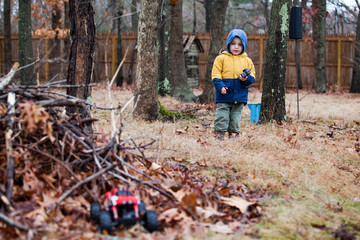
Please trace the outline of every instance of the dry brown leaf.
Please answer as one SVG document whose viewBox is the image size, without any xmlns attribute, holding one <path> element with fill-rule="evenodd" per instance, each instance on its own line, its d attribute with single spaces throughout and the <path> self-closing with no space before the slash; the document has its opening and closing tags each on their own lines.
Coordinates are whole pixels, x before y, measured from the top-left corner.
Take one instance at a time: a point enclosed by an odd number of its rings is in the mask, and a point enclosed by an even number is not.
<svg viewBox="0 0 360 240">
<path fill-rule="evenodd" d="M 197 206 L 196 209 L 196 214 L 203 217 L 205 219 L 211 218 L 210 217 L 215 215 L 216 216 L 223 216 L 226 214 L 219 212 L 213 208 L 209 207 L 204 208 Z"/>
<path fill-rule="evenodd" d="M 242 212 L 240 213 L 245 213 L 247 210 L 249 206 L 254 205 L 257 203 L 255 202 L 251 202 L 247 201 L 244 199 L 240 197 L 234 196 L 230 197 L 232 198 L 222 197 L 221 196 L 221 200 L 226 204 L 230 206 L 232 206 L 237 208 Z"/>
<path fill-rule="evenodd" d="M 226 225 L 222 223 L 219 222 L 215 224 L 205 223 L 201 223 L 202 226 L 208 227 L 211 231 L 224 234 L 233 234 L 235 231 L 228 225 Z"/>
<path fill-rule="evenodd" d="M 161 170 L 162 166 L 159 165 L 159 164 L 152 162 L 150 169 L 152 171 L 157 171 Z"/>
</svg>

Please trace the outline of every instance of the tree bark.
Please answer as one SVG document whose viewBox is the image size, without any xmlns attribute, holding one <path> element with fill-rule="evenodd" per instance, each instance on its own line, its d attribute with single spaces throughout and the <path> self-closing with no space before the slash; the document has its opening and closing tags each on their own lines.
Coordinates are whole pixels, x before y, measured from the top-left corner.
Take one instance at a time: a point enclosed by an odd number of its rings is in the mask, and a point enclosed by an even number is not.
<svg viewBox="0 0 360 240">
<path fill-rule="evenodd" d="M 67 81 L 67 85 L 84 85 L 83 87 L 75 88 L 67 88 L 67 94 L 82 99 L 88 100 L 91 96 L 91 88 L 90 84 L 92 80 L 94 58 L 95 40 L 96 35 L 94 21 L 94 11 L 91 2 L 86 0 L 69 0 L 69 13 L 71 24 L 71 34 L 72 42 L 69 63 Z M 79 111 L 82 118 L 88 118 L 90 114 L 86 106 L 80 109 L 68 109 L 70 112 Z M 91 131 L 90 126 L 86 126 L 87 130 Z"/>
<path fill-rule="evenodd" d="M 18 38 L 19 56 L 19 62 L 21 68 L 33 62 L 33 50 L 32 46 L 31 23 L 31 0 L 19 0 L 19 15 L 18 30 L 19 34 Z M 35 85 L 36 81 L 33 77 L 34 70 L 34 66 L 30 65 L 20 70 L 20 85 Z"/>
<path fill-rule="evenodd" d="M 61 53 L 60 52 L 60 41 L 58 38 L 58 33 L 56 32 L 55 38 L 51 40 L 52 44 L 51 45 L 51 51 L 49 55 L 49 59 L 59 58 Z M 56 6 L 58 5 L 54 4 L 52 12 L 52 28 L 55 32 L 57 28 L 61 28 L 60 24 L 61 14 L 60 9 Z M 60 63 L 58 61 L 54 61 L 56 62 L 49 63 L 49 79 L 46 80 L 50 80 L 57 75 L 61 73 L 61 68 L 59 68 Z M 57 77 L 60 78 L 60 76 Z"/>
<path fill-rule="evenodd" d="M 211 27 L 213 11 L 215 3 L 215 0 L 206 0 L 205 2 L 204 0 L 205 14 L 205 30 L 206 32 L 210 32 L 211 31 Z"/>
<path fill-rule="evenodd" d="M 159 93 L 161 96 L 170 95 L 170 81 L 169 83 L 170 75 L 170 53 L 169 48 L 170 34 L 170 23 L 168 19 L 170 9 L 169 8 L 169 1 L 159 0 L 160 7 L 161 11 L 159 15 L 159 60 L 158 75 Z"/>
<path fill-rule="evenodd" d="M 116 47 L 117 55 L 117 66 L 119 65 L 123 58 L 122 51 L 122 18 L 121 18 L 124 8 L 123 4 L 123 0 L 119 0 L 119 6 L 118 8 L 116 18 L 117 16 L 117 49 Z M 117 77 L 117 86 L 122 86 L 123 84 L 124 78 L 123 71 L 123 67 L 121 66 L 120 70 Z"/>
<path fill-rule="evenodd" d="M 313 0 L 312 3 L 316 13 L 313 17 L 313 40 L 315 44 L 315 52 L 314 59 L 315 75 L 314 88 L 317 93 L 326 93 L 326 65 L 325 46 L 325 42 L 326 28 L 325 24 L 326 18 L 326 0 Z"/>
<path fill-rule="evenodd" d="M 300 45 L 299 44 L 299 40 L 297 39 L 295 39 L 295 59 L 297 78 L 298 89 L 303 89 L 303 87 L 301 75 L 300 59 L 299 50 Z M 293 3 L 294 6 L 298 6 L 299 4 L 299 0 L 294 0 Z"/>
<path fill-rule="evenodd" d="M 62 64 L 62 68 L 65 71 L 64 78 L 66 78 L 66 70 L 64 69 L 68 69 L 68 65 L 70 53 L 71 46 L 70 35 L 69 35 L 62 41 L 64 41 L 63 50 L 63 57 L 66 61 L 67 62 Z M 71 29 L 71 25 L 69 13 L 69 1 L 65 1 L 64 4 L 64 26 L 65 29 Z"/>
<path fill-rule="evenodd" d="M 140 8 L 139 21 L 138 36 L 137 40 L 138 44 L 137 65 L 135 87 L 135 101 L 138 101 L 137 107 L 134 112 L 135 117 L 136 117 L 149 121 L 157 119 L 159 115 L 159 109 L 157 88 L 158 68 L 158 43 L 157 39 L 158 35 L 157 28 L 158 30 L 158 15 L 159 5 L 158 1 L 150 0 L 141 0 Z"/>
<path fill-rule="evenodd" d="M 196 32 L 196 25 L 197 21 L 195 20 L 197 20 L 196 17 L 197 19 L 196 10 L 196 0 L 193 0 L 193 34 L 197 33 Z"/>
<path fill-rule="evenodd" d="M 227 8 L 228 0 L 217 0 L 213 3 L 215 4 L 213 10 L 213 16 L 211 24 L 210 39 L 211 39 L 207 65 L 206 69 L 205 82 L 203 93 L 199 97 L 200 102 L 215 102 L 215 90 L 213 85 L 211 76 L 212 68 L 213 63 L 221 48 L 223 44 L 224 31 L 224 27 L 226 11 L 223 10 Z"/>
<path fill-rule="evenodd" d="M 286 121 L 285 98 L 286 63 L 287 61 L 287 51 L 289 23 L 289 17 L 291 4 L 291 0 L 274 0 L 272 6 L 270 20 L 270 27 L 268 36 L 265 67 L 265 72 L 266 74 L 264 78 L 263 90 L 261 104 L 261 111 L 259 123 L 265 123 L 274 120 L 278 122 Z"/>
<path fill-rule="evenodd" d="M 6 49 L 6 53 L 4 57 L 5 63 L 5 71 L 6 73 L 9 72 L 12 67 L 13 63 L 12 62 L 12 54 L 11 35 L 11 0 L 4 0 L 4 48 Z"/>
<path fill-rule="evenodd" d="M 137 4 L 137 0 L 132 0 L 131 9 L 131 13 L 133 13 L 131 18 L 132 22 L 132 30 L 133 32 L 137 32 L 138 26 L 138 21 Z"/>
<path fill-rule="evenodd" d="M 353 66 L 353 74 L 349 93 L 360 93 L 360 18 L 360 14 L 358 14 L 357 24 L 356 29 L 355 50 L 355 54 Z"/>
<path fill-rule="evenodd" d="M 187 77 L 185 65 L 185 61 L 183 49 L 183 31 L 182 12 L 182 8 L 183 0 L 170 1 L 171 28 L 170 35 L 170 74 L 171 96 L 175 97 L 182 101 L 191 101 L 195 97 L 191 90 L 187 81 Z"/>
</svg>

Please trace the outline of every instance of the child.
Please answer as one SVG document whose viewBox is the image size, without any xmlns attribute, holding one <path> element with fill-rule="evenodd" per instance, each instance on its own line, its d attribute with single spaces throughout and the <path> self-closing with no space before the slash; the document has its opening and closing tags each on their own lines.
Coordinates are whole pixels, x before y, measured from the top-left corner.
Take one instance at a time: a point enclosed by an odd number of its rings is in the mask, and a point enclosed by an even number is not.
<svg viewBox="0 0 360 240">
<path fill-rule="evenodd" d="M 216 95 L 216 101 L 217 105 L 214 125 L 216 138 L 222 140 L 227 131 L 229 134 L 229 138 L 238 136 L 240 132 L 239 127 L 239 123 L 242 111 L 247 102 L 248 96 L 248 90 L 251 84 L 255 82 L 255 68 L 251 59 L 247 55 L 245 51 L 247 46 L 247 37 L 245 31 L 238 29 L 234 29 L 229 34 L 227 38 L 226 45 L 227 48 L 220 50 L 219 54 L 216 58 L 213 65 L 212 74 L 213 83 L 215 87 Z M 251 71 L 250 75 L 243 78 L 240 75 L 246 67 Z"/>
</svg>

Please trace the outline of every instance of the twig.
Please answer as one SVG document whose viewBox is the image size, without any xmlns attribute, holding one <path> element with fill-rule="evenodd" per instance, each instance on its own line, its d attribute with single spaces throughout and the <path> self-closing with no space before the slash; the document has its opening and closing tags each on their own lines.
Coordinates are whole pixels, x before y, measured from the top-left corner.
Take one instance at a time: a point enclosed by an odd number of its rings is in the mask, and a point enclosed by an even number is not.
<svg viewBox="0 0 360 240">
<path fill-rule="evenodd" d="M 7 198 L 9 201 L 12 197 L 13 192 L 13 188 L 14 168 L 14 160 L 12 154 L 12 141 L 11 141 L 13 130 L 13 126 L 14 118 L 13 113 L 14 115 L 15 110 L 14 106 L 16 101 L 14 92 L 13 94 L 11 91 L 8 95 L 8 108 L 9 110 L 8 115 L 10 119 L 9 120 L 7 124 L 7 128 L 5 134 L 6 149 L 7 165 Z"/>
<path fill-rule="evenodd" d="M 117 166 L 116 164 L 112 164 L 114 165 L 110 165 L 105 168 L 102 169 L 96 173 L 84 179 L 76 184 L 70 189 L 68 190 L 58 198 L 57 202 L 52 205 L 48 208 L 47 213 L 50 213 L 50 211 L 66 198 L 74 191 L 79 187 L 84 184 L 89 182 L 99 176 L 103 174 Z"/>
<path fill-rule="evenodd" d="M 4 214 L 0 212 L 0 220 L 9 225 L 13 227 L 15 227 L 21 230 L 27 231 L 28 229 L 29 231 L 29 227 L 24 225 L 22 225 L 14 221 L 8 217 Z"/>
<path fill-rule="evenodd" d="M 306 120 L 300 120 L 300 122 L 310 123 L 316 125 L 314 124 L 319 125 L 329 128 L 331 128 L 339 130 L 344 130 L 359 131 L 359 129 L 349 128 L 340 127 L 331 125 L 327 125 L 322 123 L 316 122 L 318 121 Z"/>
</svg>

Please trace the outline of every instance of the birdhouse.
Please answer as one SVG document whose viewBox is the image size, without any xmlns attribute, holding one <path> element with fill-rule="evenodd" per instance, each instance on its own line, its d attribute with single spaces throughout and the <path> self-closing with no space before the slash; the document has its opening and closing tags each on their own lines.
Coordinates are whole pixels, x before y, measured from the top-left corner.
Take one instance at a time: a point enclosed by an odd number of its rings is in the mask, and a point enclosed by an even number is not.
<svg viewBox="0 0 360 240">
<path fill-rule="evenodd" d="M 193 35 L 189 35 L 191 36 L 183 36 L 183 48 L 185 60 L 185 64 L 187 72 L 187 77 L 188 83 L 190 88 L 198 88 L 198 69 L 199 53 L 203 53 L 205 51 L 204 50 L 200 41 L 199 38 Z"/>
</svg>

